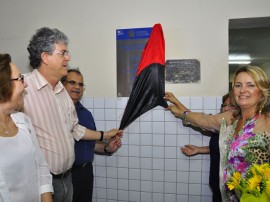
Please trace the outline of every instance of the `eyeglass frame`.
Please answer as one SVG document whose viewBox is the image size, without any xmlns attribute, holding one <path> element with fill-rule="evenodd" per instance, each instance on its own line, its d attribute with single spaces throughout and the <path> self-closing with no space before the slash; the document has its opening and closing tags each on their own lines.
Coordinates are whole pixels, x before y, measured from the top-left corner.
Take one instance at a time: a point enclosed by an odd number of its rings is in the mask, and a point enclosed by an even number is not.
<svg viewBox="0 0 270 202">
<path fill-rule="evenodd" d="M 64 80 L 64 82 L 68 82 L 70 85 L 75 86 L 76 85 L 83 88 L 85 87 L 85 84 L 84 83 L 80 83 L 79 81 L 79 83 L 73 80 Z"/>
<path fill-rule="evenodd" d="M 224 108 L 226 107 L 235 108 L 236 106 L 232 104 L 221 104 L 221 107 Z"/>
<path fill-rule="evenodd" d="M 20 75 L 20 77 L 16 78 L 10 79 L 10 81 L 21 81 L 23 85 L 24 83 L 24 75 Z"/>
<path fill-rule="evenodd" d="M 61 56 L 62 57 L 69 57 L 70 56 L 70 52 L 67 50 L 60 51 L 56 50 L 53 51 L 48 53 L 54 54 L 52 53 L 55 53 Z"/>
</svg>

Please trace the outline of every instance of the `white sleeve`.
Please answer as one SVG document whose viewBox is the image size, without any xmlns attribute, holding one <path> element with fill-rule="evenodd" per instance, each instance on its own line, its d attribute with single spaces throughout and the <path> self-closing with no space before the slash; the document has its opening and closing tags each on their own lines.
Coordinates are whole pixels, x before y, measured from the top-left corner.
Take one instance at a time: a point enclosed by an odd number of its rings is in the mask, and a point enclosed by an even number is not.
<svg viewBox="0 0 270 202">
<path fill-rule="evenodd" d="M 31 135 L 32 140 L 36 148 L 37 154 L 37 161 L 39 169 L 40 183 L 40 194 L 42 194 L 48 192 L 53 192 L 52 180 L 52 176 L 49 170 L 49 168 L 44 156 L 44 155 L 41 150 L 32 124 L 29 118 L 27 117 L 29 125 L 29 128 Z"/>
</svg>

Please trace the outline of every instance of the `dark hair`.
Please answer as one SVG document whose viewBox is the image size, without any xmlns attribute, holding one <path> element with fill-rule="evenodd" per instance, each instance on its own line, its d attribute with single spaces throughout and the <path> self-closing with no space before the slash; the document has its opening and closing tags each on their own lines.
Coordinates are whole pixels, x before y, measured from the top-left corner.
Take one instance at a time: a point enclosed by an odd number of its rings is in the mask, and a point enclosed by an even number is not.
<svg viewBox="0 0 270 202">
<path fill-rule="evenodd" d="M 251 76 L 253 79 L 257 87 L 261 90 L 262 94 L 262 97 L 257 106 L 257 113 L 268 114 L 269 116 L 270 112 L 270 98 L 269 100 L 270 92 L 270 82 L 269 78 L 265 72 L 264 70 L 259 67 L 255 66 L 246 66 L 239 69 L 235 72 L 234 77 L 232 84 L 232 88 L 233 88 L 235 84 L 235 80 L 238 74 L 244 72 Z M 234 102 L 235 102 L 234 98 L 233 101 Z"/>
<path fill-rule="evenodd" d="M 55 44 L 60 43 L 64 43 L 66 46 L 68 43 L 68 39 L 66 35 L 62 32 L 57 29 L 51 29 L 47 27 L 43 27 L 43 28 L 38 29 L 35 35 L 33 35 L 31 39 L 27 48 L 28 51 L 30 55 L 29 56 L 30 64 L 34 70 L 35 69 L 38 68 L 41 64 L 41 54 L 44 52 L 53 52 L 55 49 Z"/>
<path fill-rule="evenodd" d="M 11 62 L 11 58 L 9 54 L 0 54 L 0 103 L 2 103 L 10 100 L 11 96 L 12 96 L 13 88 L 12 82 L 10 81 L 11 79 L 11 68 L 10 64 Z"/>
<path fill-rule="evenodd" d="M 230 93 L 225 94 L 222 98 L 222 104 L 224 104 L 227 99 L 230 98 L 231 98 L 231 97 Z"/>
<path fill-rule="evenodd" d="M 70 70 L 69 68 L 67 72 L 69 73 L 72 72 L 78 73 L 77 74 L 82 76 L 82 74 L 79 69 L 80 68 L 71 68 Z M 61 78 L 61 82 L 64 83 L 66 80 L 68 73 L 67 75 Z"/>
</svg>

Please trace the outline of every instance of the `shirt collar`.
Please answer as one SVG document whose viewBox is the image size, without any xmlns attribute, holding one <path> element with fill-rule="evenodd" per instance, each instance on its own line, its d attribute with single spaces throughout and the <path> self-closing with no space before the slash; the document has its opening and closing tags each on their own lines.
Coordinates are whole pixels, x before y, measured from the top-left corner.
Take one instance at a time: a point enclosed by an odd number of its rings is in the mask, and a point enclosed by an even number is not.
<svg viewBox="0 0 270 202">
<path fill-rule="evenodd" d="M 25 114 L 21 112 L 15 111 L 12 113 L 10 114 L 12 115 L 10 115 L 16 126 L 20 128 L 25 128 L 26 130 L 29 123 L 29 120 L 27 119 Z"/>
<path fill-rule="evenodd" d="M 61 92 L 64 88 L 63 84 L 59 81 L 56 85 L 54 89 L 52 89 L 52 85 L 49 83 L 48 82 L 37 69 L 34 69 L 32 73 L 35 75 L 36 81 L 36 86 L 38 91 L 42 89 L 43 87 L 47 86 L 53 90 L 56 94 Z"/>
<path fill-rule="evenodd" d="M 82 104 L 78 101 L 75 105 L 76 109 L 80 109 L 84 108 Z"/>
</svg>

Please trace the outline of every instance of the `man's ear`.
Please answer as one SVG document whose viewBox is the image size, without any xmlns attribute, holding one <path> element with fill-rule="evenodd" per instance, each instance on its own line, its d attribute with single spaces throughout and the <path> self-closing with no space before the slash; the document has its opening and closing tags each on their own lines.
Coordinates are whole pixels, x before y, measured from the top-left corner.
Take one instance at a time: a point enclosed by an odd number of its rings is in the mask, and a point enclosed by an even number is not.
<svg viewBox="0 0 270 202">
<path fill-rule="evenodd" d="M 46 65 L 47 65 L 48 61 L 48 54 L 46 52 L 42 52 L 41 57 L 42 62 Z"/>
</svg>

